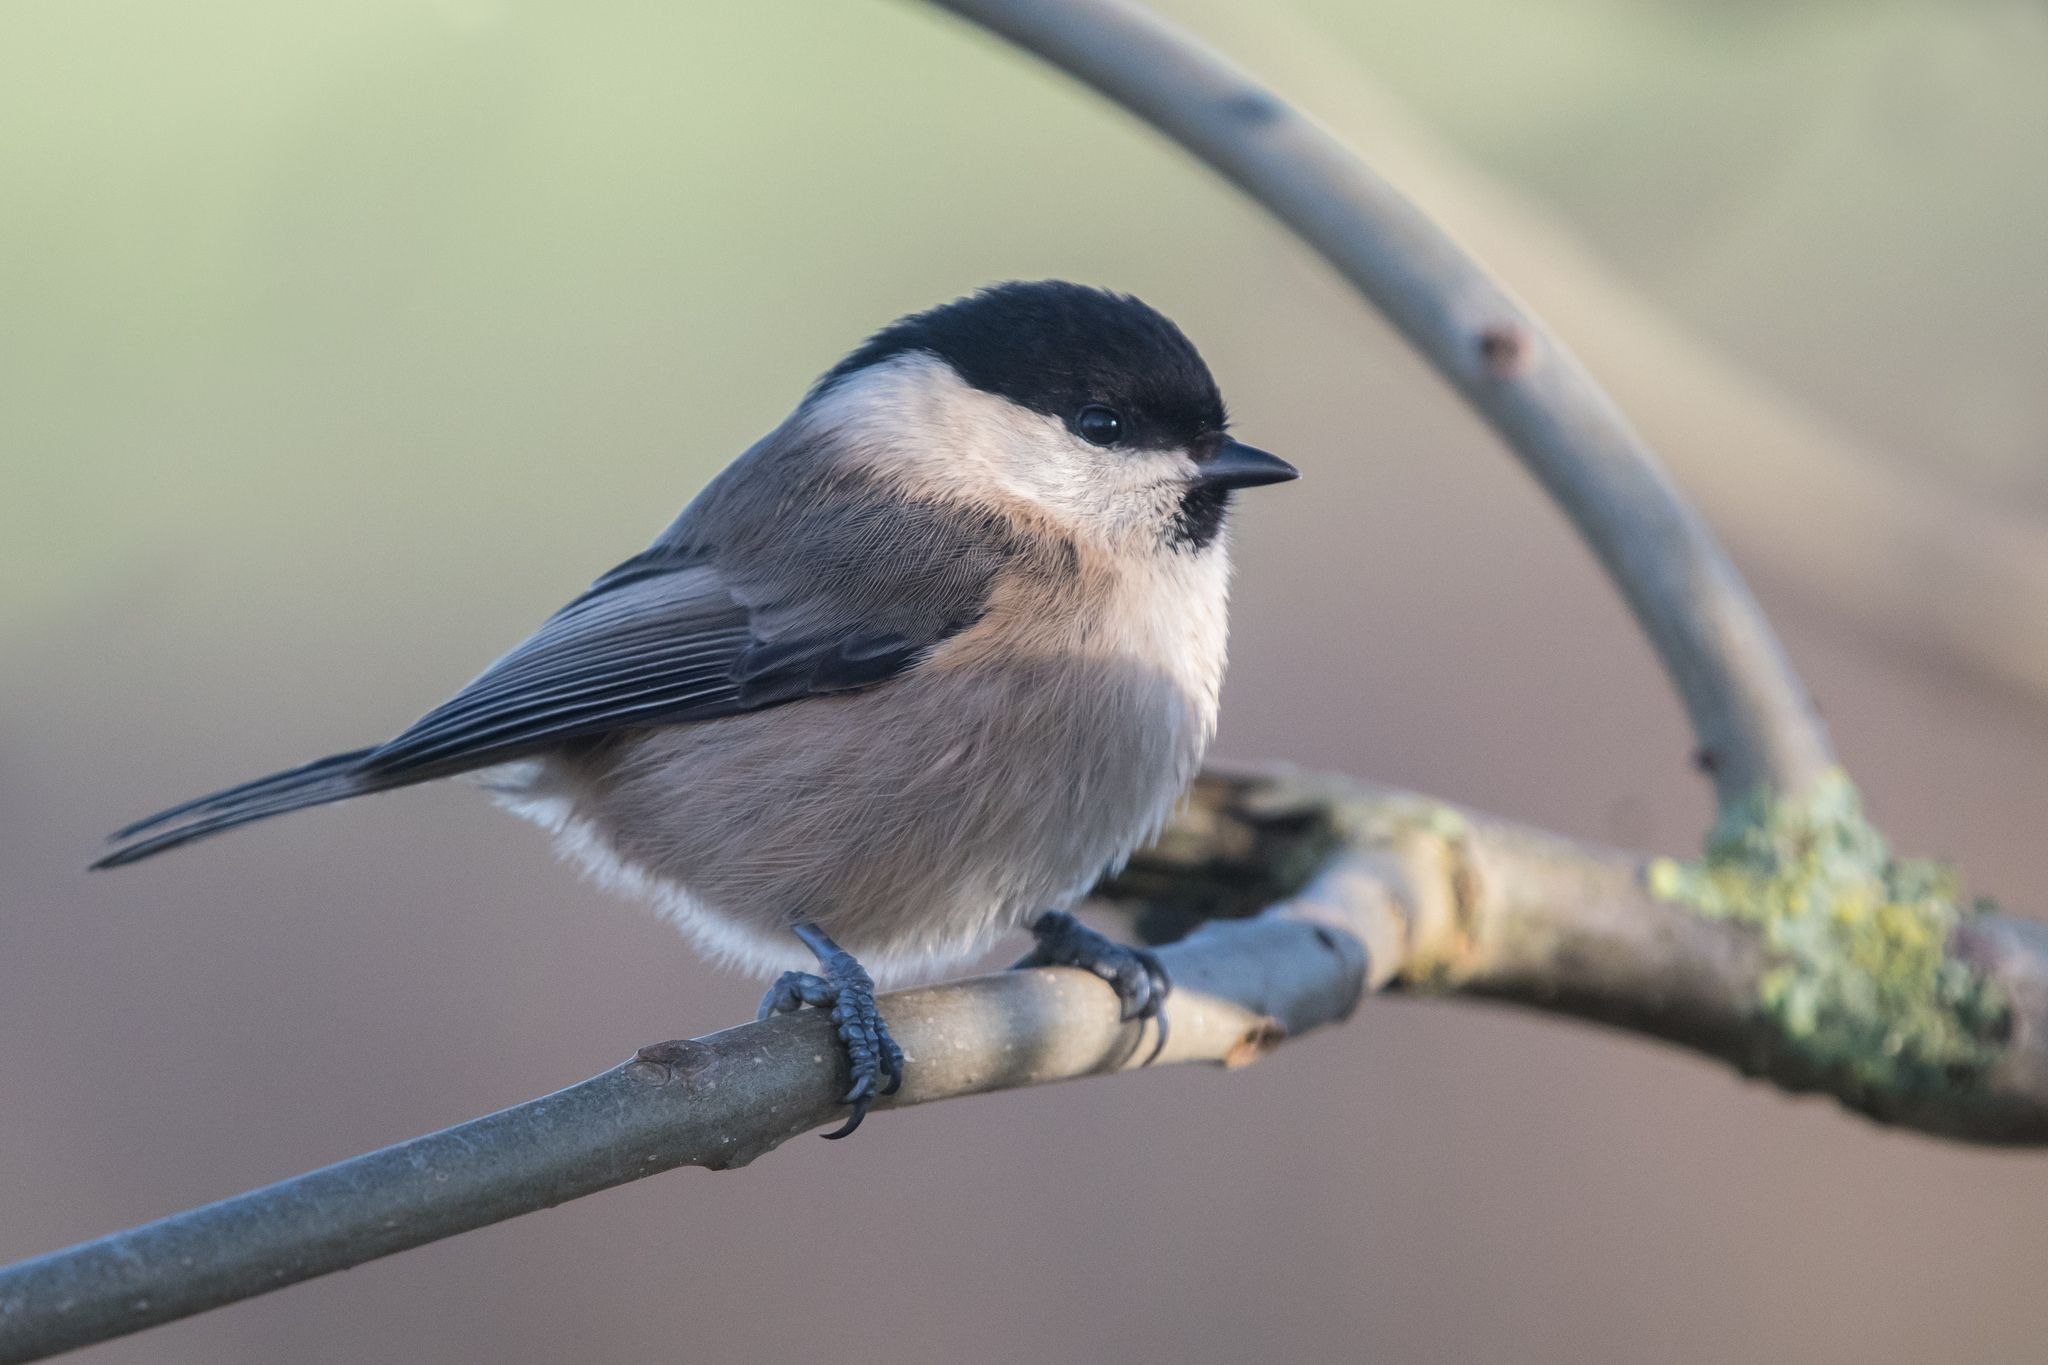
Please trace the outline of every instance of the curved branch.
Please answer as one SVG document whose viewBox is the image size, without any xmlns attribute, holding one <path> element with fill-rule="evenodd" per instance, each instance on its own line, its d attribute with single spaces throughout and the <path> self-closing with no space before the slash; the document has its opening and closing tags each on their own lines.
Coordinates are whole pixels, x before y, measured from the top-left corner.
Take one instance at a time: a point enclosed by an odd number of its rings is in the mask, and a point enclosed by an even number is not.
<svg viewBox="0 0 2048 1365">
<path fill-rule="evenodd" d="M 1644 859 L 1593 848 L 1409 795 L 1318 777 L 1240 775 L 1208 778 L 1162 843 L 1106 890 L 1156 933 L 1213 915 L 1160 953 L 1177 982 L 1163 1063 L 1248 1064 L 1288 1038 L 1345 1018 L 1366 990 L 1465 994 L 1597 1020 L 1688 1046 L 1796 1090 L 1826 1089 L 1877 1117 L 1947 1136 L 1990 1142 L 2048 1142 L 2048 934 L 1996 915 L 1967 920 L 1955 946 L 2007 1001 L 1992 1065 L 1887 1093 L 1785 1046 L 1778 1023 L 1756 1003 L 1771 959 L 1748 925 L 1702 916 L 1649 894 Z M 823 1012 L 806 1011 L 692 1040 L 656 1044 L 606 1073 L 542 1099 L 167 1219 L 0 1270 L 0 1362 L 29 1361 L 203 1311 L 679 1166 L 737 1167 L 839 1116 L 846 1069 Z M 1149 1046 L 1102 981 L 1072 969 L 1042 968 L 886 995 L 882 1009 L 911 1060 L 898 1106 L 1136 1068 Z"/>
<path fill-rule="evenodd" d="M 1744 560 L 1825 616 L 1821 624 L 1901 655 L 1968 670 L 1974 679 L 2048 703 L 2048 527 L 2037 516 L 1955 489 L 1853 437 L 1812 407 L 1760 383 L 1757 376 L 1651 307 L 1564 223 L 1420 128 L 1325 37 L 1273 7 L 1203 5 L 1203 21 L 1227 49 L 1305 102 L 1444 227 L 1507 279 L 1576 347 L 1663 455 L 1689 497 Z"/>
<path fill-rule="evenodd" d="M 1381 311 L 1498 431 L 1578 528 L 1618 586 L 1656 648 L 1682 697 L 1725 810 L 1765 788 L 1801 795 L 1835 765 L 1831 746 L 1809 697 L 1744 583 L 1705 525 L 1676 492 L 1655 456 L 1575 357 L 1488 273 L 1342 143 L 1188 33 L 1124 0 L 933 0 L 1062 69 L 1139 116 L 1225 176 L 1309 243 Z"/>
</svg>

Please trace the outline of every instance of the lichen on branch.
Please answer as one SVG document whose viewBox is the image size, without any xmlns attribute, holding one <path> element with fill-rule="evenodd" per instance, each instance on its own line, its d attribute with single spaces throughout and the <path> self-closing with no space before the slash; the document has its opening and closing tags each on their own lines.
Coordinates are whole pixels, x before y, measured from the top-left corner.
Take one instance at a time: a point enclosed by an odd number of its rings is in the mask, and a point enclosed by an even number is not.
<svg viewBox="0 0 2048 1365">
<path fill-rule="evenodd" d="M 1925 859 L 1895 859 L 1847 776 L 1837 770 L 1798 800 L 1762 791 L 1722 815 L 1700 860 L 1653 859 L 1647 871 L 1651 893 L 1711 918 L 1747 923 L 1758 930 L 1771 962 L 1758 981 L 1758 1012 L 1775 1025 L 1772 1040 L 1853 1104 L 1880 1111 L 1904 1100 L 1973 1083 L 1997 1060 L 2009 1031 L 2007 1004 L 1997 986 L 1953 952 L 1955 930 L 1982 907 L 1964 907 L 1955 870 Z"/>
</svg>

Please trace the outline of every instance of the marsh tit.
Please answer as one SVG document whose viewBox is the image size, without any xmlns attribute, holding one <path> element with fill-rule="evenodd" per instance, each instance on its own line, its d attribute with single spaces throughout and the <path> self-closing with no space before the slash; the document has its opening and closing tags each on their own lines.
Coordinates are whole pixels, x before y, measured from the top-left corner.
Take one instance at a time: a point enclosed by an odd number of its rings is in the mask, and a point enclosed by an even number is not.
<svg viewBox="0 0 2048 1365">
<path fill-rule="evenodd" d="M 1066 909 L 1159 829 L 1195 773 L 1214 727 L 1225 660 L 1228 515 L 1235 490 L 1296 478 L 1289 464 L 1231 438 L 1215 381 L 1176 325 L 1133 297 L 1053 281 L 999 285 L 890 324 L 825 373 L 784 422 L 717 475 L 650 547 L 602 577 L 448 701 L 390 740 L 194 799 L 120 831 L 96 867 L 120 865 L 268 816 L 453 775 L 473 775 L 502 803 L 539 824 L 601 881 L 649 899 L 713 956 L 760 972 L 784 968 L 761 1012 L 830 1008 L 853 1073 L 843 1137 L 902 1076 L 903 1058 L 874 1004 L 872 977 L 964 959 L 1010 928 L 1028 925 L 1038 946 L 1020 965 L 1069 964 L 1095 971 L 1117 989 L 1127 1019 L 1154 1020 L 1163 1046 L 1168 982 L 1156 958 L 1083 928 Z"/>
</svg>

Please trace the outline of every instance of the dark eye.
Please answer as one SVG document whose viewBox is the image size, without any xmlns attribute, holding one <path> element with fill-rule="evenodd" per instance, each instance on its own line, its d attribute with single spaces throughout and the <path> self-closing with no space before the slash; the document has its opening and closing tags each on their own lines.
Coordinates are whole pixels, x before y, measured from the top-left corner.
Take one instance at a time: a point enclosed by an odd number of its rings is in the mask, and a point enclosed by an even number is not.
<svg viewBox="0 0 2048 1365">
<path fill-rule="evenodd" d="M 1116 411 L 1101 405 L 1088 405 L 1079 410 L 1074 419 L 1074 430 L 1082 439 L 1099 446 L 1110 446 L 1118 442 L 1123 436 L 1123 420 Z"/>
</svg>

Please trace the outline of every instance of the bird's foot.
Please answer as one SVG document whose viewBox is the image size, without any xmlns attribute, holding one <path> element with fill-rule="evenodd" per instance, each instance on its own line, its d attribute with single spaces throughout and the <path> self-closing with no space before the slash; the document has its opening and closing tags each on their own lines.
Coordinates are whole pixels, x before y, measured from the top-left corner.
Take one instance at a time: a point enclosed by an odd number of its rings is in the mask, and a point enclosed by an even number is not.
<svg viewBox="0 0 2048 1365">
<path fill-rule="evenodd" d="M 819 956 L 821 973 L 787 971 L 766 994 L 756 1015 L 761 1020 L 775 1014 L 793 1012 L 805 1006 L 829 1009 L 852 1074 L 852 1086 L 841 1101 L 852 1106 L 852 1114 L 840 1128 L 822 1135 L 831 1140 L 850 1136 L 860 1125 L 876 1097 L 897 1092 L 903 1077 L 904 1055 L 888 1031 L 875 1001 L 873 980 L 851 955 L 818 933 L 816 943 L 805 937 Z"/>
<path fill-rule="evenodd" d="M 1112 986 L 1120 1000 L 1122 1020 L 1157 1020 L 1158 1037 L 1145 1065 L 1157 1059 L 1167 1042 L 1168 1028 L 1163 1006 L 1173 984 L 1156 954 L 1148 950 L 1123 945 L 1084 925 L 1071 914 L 1050 910 L 1035 920 L 1029 928 L 1036 941 L 1033 951 L 1013 965 L 1013 969 L 1062 965 L 1089 970 Z"/>
</svg>

